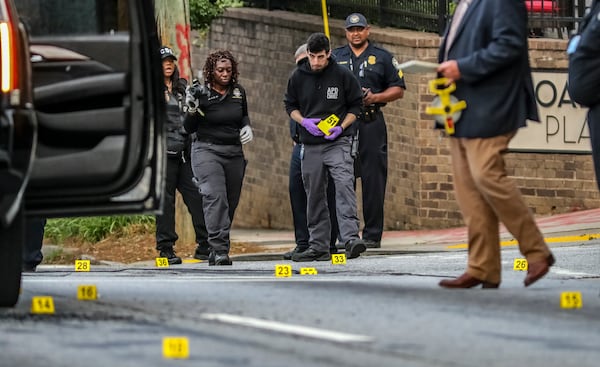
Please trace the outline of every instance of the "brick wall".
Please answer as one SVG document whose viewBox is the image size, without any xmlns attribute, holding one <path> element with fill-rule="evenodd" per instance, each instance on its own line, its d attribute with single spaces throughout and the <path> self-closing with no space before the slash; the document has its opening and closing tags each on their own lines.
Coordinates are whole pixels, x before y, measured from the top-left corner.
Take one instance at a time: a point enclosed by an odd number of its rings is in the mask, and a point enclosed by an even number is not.
<svg viewBox="0 0 600 367">
<path fill-rule="evenodd" d="M 289 74 L 294 67 L 293 54 L 298 45 L 302 44 L 311 33 L 323 31 L 321 17 L 286 12 L 244 8 L 229 9 L 224 16 L 214 21 L 206 39 L 197 39 L 193 54 L 193 69 L 200 69 L 208 52 L 220 48 L 231 49 L 240 64 L 240 81 L 248 92 L 249 106 L 255 137 L 254 141 L 244 147 L 248 163 L 241 201 L 234 222 L 234 226 L 291 229 L 292 224 L 288 193 L 288 170 L 292 144 L 288 129 L 288 119 L 283 106 L 283 96 Z M 392 230 L 453 227 L 464 224 L 454 198 L 447 141 L 432 129 L 432 119 L 423 112 L 432 99 L 426 83 L 436 75 L 405 74 L 407 90 L 403 99 L 389 104 L 384 109 L 388 127 L 389 147 L 389 172 L 385 211 L 385 229 Z M 600 198 L 594 179 L 593 167 L 590 155 L 578 154 L 509 153 L 507 157 L 508 173 L 516 179 L 528 204 L 536 215 L 544 215 L 600 206 Z M 415 59 L 436 61 L 439 37 L 434 34 L 375 27 L 371 30 L 371 39 L 390 50 L 400 62 Z M 566 41 L 546 39 L 532 39 L 530 43 L 532 67 L 549 69 L 566 68 L 567 62 L 565 55 Z M 329 19 L 333 47 L 345 44 L 342 20 Z"/>
</svg>

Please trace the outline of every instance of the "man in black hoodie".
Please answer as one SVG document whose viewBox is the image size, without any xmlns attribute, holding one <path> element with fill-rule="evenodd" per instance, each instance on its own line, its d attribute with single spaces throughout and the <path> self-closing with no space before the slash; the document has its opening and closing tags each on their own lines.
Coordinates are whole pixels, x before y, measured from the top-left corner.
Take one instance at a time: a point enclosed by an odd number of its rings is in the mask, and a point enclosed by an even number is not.
<svg viewBox="0 0 600 367">
<path fill-rule="evenodd" d="M 341 241 L 345 244 L 346 256 L 350 259 L 357 257 L 366 250 L 365 243 L 358 237 L 359 226 L 354 185 L 353 159 L 351 155 L 352 125 L 360 111 L 362 100 L 362 93 L 358 82 L 351 72 L 331 59 L 330 41 L 324 33 L 314 33 L 307 40 L 308 58 L 299 62 L 298 66 L 289 79 L 284 101 L 286 110 L 292 119 L 300 124 L 299 137 L 302 145 L 300 153 L 303 179 L 307 196 L 307 217 L 310 236 L 308 250 L 292 255 L 292 261 L 330 261 L 329 245 L 331 224 L 327 206 L 327 175 L 329 174 L 335 183 L 336 205 L 337 216 Z M 325 121 L 335 126 L 323 127 Z"/>
<path fill-rule="evenodd" d="M 290 260 L 295 253 L 305 251 L 309 246 L 309 231 L 307 223 L 307 198 L 302 177 L 300 152 L 302 147 L 299 138 L 299 132 L 300 126 L 295 120 L 289 119 L 290 135 L 294 144 L 291 155 L 289 175 L 289 192 L 294 228 L 296 247 L 283 255 L 283 260 Z M 338 235 L 338 230 L 335 206 L 335 186 L 333 180 L 329 177 L 328 181 L 327 200 L 331 225 L 330 253 L 337 253 L 336 243 Z M 307 46 L 305 42 L 295 51 L 295 60 L 296 64 L 308 57 L 307 52 Z"/>
</svg>

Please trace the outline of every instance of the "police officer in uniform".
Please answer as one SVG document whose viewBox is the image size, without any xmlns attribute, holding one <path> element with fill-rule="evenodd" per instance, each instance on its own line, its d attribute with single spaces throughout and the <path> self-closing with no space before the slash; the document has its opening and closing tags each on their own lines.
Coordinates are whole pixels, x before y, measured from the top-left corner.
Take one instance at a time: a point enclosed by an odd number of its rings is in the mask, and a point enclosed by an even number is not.
<svg viewBox="0 0 600 367">
<path fill-rule="evenodd" d="M 383 231 L 384 215 L 384 203 L 387 179 L 388 162 L 387 143 L 387 129 L 381 108 L 388 103 L 403 97 L 405 85 L 401 71 L 396 68 L 398 64 L 394 57 L 386 50 L 373 44 L 368 40 L 370 28 L 365 17 L 358 13 L 352 13 L 345 20 L 345 31 L 348 44 L 332 51 L 337 63 L 350 69 L 359 81 L 363 94 L 363 108 L 357 120 L 358 128 L 358 149 L 357 176 L 361 177 L 364 225 L 362 237 L 367 247 L 372 248 L 379 248 Z"/>
<path fill-rule="evenodd" d="M 569 57 L 569 68 L 568 72 L 569 78 L 568 88 L 570 96 L 574 101 L 588 107 L 588 120 L 592 149 L 592 154 L 597 182 L 600 189 L 600 1 L 594 0 L 588 14 L 584 18 L 579 27 L 579 34 L 572 38 L 567 50 Z"/>
<path fill-rule="evenodd" d="M 198 246 L 195 257 L 202 259 L 208 259 L 208 250 L 207 233 L 202 210 L 202 199 L 193 180 L 190 156 L 190 139 L 183 127 L 183 107 L 187 83 L 185 79 L 179 77 L 179 73 L 175 61 L 177 60 L 171 48 L 163 46 L 160 50 L 162 62 L 164 81 L 164 91 L 167 115 L 167 159 L 165 183 L 163 214 L 156 216 L 156 248 L 159 252 L 159 256 L 167 258 L 170 264 L 182 264 L 181 258 L 175 254 L 173 247 L 178 238 L 175 228 L 175 195 L 176 189 L 180 192 L 191 216 Z"/>
</svg>

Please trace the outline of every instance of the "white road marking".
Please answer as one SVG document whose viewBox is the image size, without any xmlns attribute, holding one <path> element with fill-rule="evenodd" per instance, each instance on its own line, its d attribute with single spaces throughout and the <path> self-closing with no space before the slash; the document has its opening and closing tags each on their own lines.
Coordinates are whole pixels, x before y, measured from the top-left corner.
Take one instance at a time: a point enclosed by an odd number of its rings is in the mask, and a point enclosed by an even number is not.
<svg viewBox="0 0 600 367">
<path fill-rule="evenodd" d="M 210 313 L 200 315 L 204 320 L 216 321 L 229 324 L 245 326 L 259 329 L 268 330 L 281 333 L 331 341 L 342 343 L 367 342 L 373 342 L 373 337 L 361 335 L 344 333 L 309 327 L 296 325 L 286 324 L 274 321 L 253 318 L 227 314 L 215 314 Z"/>
<path fill-rule="evenodd" d="M 577 278 L 581 278 L 596 277 L 600 276 L 600 274 L 596 274 L 586 273 L 571 271 L 570 270 L 554 266 L 550 268 L 550 273 L 554 274 L 567 276 Z"/>
</svg>

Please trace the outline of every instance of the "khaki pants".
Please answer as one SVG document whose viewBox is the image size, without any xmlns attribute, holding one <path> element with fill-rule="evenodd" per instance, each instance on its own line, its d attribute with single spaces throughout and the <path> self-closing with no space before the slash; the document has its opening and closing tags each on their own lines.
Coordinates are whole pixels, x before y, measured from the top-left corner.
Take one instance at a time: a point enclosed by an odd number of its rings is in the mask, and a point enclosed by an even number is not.
<svg viewBox="0 0 600 367">
<path fill-rule="evenodd" d="M 507 149 L 509 143 L 515 132 L 491 138 L 450 138 L 450 149 L 452 160 L 456 197 L 468 229 L 469 252 L 467 273 L 480 280 L 499 284 L 501 277 L 501 266 L 499 224 L 500 220 L 518 241 L 520 251 L 530 263 L 546 259 L 550 252 L 533 217 L 513 179 L 507 176 L 503 154 Z"/>
</svg>

